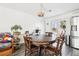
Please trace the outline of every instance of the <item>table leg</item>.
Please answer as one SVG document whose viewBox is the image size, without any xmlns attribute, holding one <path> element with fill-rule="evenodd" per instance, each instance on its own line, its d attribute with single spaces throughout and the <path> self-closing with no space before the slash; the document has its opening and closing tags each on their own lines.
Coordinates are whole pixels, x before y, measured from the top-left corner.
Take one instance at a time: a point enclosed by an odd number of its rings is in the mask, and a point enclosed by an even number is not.
<svg viewBox="0 0 79 59">
<path fill-rule="evenodd" d="M 41 48 L 40 46 L 38 52 L 39 56 L 41 56 Z"/>
</svg>

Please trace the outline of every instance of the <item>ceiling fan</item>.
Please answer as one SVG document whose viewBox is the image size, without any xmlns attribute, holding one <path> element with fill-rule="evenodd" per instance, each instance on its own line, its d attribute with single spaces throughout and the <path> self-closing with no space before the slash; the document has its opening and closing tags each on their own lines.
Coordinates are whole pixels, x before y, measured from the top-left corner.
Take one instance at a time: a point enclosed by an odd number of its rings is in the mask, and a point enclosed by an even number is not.
<svg viewBox="0 0 79 59">
<path fill-rule="evenodd" d="M 44 17 L 47 11 L 48 12 L 52 12 L 52 10 L 51 9 L 47 10 L 45 9 L 44 4 L 40 4 L 40 8 L 37 13 L 37 16 L 40 17 Z"/>
</svg>

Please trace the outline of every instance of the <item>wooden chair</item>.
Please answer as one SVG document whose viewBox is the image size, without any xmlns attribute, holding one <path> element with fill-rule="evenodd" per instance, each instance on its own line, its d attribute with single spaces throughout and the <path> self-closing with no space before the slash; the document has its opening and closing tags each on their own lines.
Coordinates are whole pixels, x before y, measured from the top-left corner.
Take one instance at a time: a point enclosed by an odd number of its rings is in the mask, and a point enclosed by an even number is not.
<svg viewBox="0 0 79 59">
<path fill-rule="evenodd" d="M 33 45 L 32 44 L 31 40 L 33 39 L 30 37 L 26 37 L 24 36 L 25 48 L 25 55 L 26 57 L 26 54 L 32 55 L 31 54 L 38 51 L 38 47 L 37 47 Z"/>
<path fill-rule="evenodd" d="M 52 51 L 54 53 L 51 55 L 57 55 L 55 56 L 60 55 L 61 57 L 62 53 L 61 53 L 63 42 L 64 44 L 64 36 L 60 37 L 58 37 L 56 38 L 56 42 L 55 42 L 56 44 L 57 42 L 56 47 L 52 46 L 47 46 L 49 47 L 45 48 L 45 56 L 47 51 Z M 53 43 L 52 44 L 53 46 Z"/>
</svg>

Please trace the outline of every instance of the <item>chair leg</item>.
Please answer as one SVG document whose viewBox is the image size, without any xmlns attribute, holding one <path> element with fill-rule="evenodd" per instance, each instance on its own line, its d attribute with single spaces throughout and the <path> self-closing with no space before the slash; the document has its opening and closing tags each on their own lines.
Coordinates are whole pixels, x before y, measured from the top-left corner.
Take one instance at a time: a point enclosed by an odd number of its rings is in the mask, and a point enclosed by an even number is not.
<svg viewBox="0 0 79 59">
<path fill-rule="evenodd" d="M 29 54 L 31 57 L 32 52 L 30 50 Z"/>
<path fill-rule="evenodd" d="M 27 50 L 25 50 L 25 56 L 30 52 Z"/>
<path fill-rule="evenodd" d="M 25 51 L 25 57 L 26 55 L 26 49 Z"/>
<path fill-rule="evenodd" d="M 29 55 L 31 56 L 32 55 L 34 51 L 29 50 Z"/>
<path fill-rule="evenodd" d="M 62 56 L 62 53 L 60 51 L 60 56 Z"/>
<path fill-rule="evenodd" d="M 44 57 L 46 54 L 46 49 L 44 47 Z"/>
</svg>

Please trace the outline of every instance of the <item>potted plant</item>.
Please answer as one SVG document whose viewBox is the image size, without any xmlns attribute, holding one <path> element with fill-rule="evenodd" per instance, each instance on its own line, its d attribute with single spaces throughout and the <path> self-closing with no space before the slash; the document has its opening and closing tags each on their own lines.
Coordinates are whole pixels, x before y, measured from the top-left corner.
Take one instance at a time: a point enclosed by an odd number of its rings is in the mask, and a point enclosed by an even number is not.
<svg viewBox="0 0 79 59">
<path fill-rule="evenodd" d="M 65 30 L 66 26 L 66 21 L 64 20 L 59 23 L 61 23 L 60 26 L 62 28 Z"/>
<path fill-rule="evenodd" d="M 11 29 L 13 32 L 13 34 L 18 34 L 19 36 L 21 32 L 18 30 L 22 30 L 22 27 L 19 25 L 15 25 L 11 27 Z"/>
<path fill-rule="evenodd" d="M 64 20 L 62 21 L 61 22 L 60 26 L 63 30 L 64 29 L 65 34 L 66 32 L 66 21 Z"/>
<path fill-rule="evenodd" d="M 19 25 L 15 25 L 11 27 L 11 31 L 13 31 L 13 35 L 14 43 L 14 49 L 16 49 L 20 48 L 20 43 L 19 45 L 20 40 L 19 35 L 21 34 L 20 30 L 22 30 L 22 27 Z"/>
</svg>

